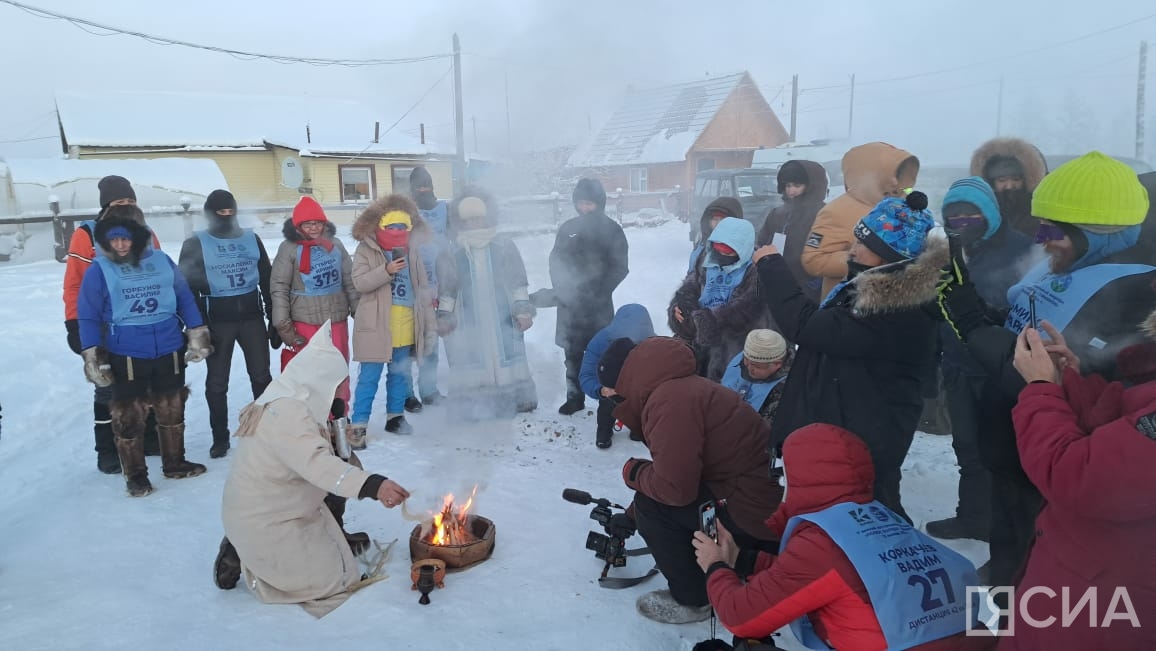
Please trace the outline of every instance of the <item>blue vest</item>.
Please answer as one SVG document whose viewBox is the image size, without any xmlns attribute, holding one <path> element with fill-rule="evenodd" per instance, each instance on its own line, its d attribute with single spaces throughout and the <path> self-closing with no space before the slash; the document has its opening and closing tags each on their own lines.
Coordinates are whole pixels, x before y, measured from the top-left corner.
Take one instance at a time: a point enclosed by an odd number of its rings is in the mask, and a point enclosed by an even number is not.
<svg viewBox="0 0 1156 651">
<path fill-rule="evenodd" d="M 742 367 L 743 353 L 739 352 L 732 360 L 725 371 L 721 383 L 722 385 L 735 391 L 756 411 L 760 412 L 770 393 L 785 377 L 768 381 L 754 382 L 743 376 Z"/>
<path fill-rule="evenodd" d="M 889 651 L 899 651 L 957 634 L 971 628 L 972 623 L 966 620 L 967 587 L 980 585 L 974 566 L 964 557 L 919 531 L 877 501 L 864 504 L 845 502 L 818 512 L 793 517 L 788 521 L 779 550 L 785 549 L 794 530 L 803 520 L 818 525 L 846 554 L 865 585 Z M 831 649 L 815 632 L 805 614 L 790 625 L 797 638 L 808 648 L 824 651 Z M 979 614 L 979 595 L 972 593 L 974 616 Z"/>
<path fill-rule="evenodd" d="M 98 255 L 95 261 L 101 267 L 109 293 L 113 325 L 147 325 L 163 322 L 173 317 L 177 312 L 177 300 L 174 288 L 174 270 L 167 257 L 151 255 L 146 251 L 138 266 L 116 263 L 103 255 Z"/>
<path fill-rule="evenodd" d="M 304 289 L 292 291 L 295 295 L 314 296 L 329 295 L 342 290 L 342 265 L 336 245 L 332 251 L 327 252 L 323 247 L 314 245 L 311 251 L 311 269 L 309 273 L 300 273 Z M 298 245 L 295 263 L 299 269 L 300 259 L 304 246 Z"/>
<path fill-rule="evenodd" d="M 260 256 L 256 235 L 247 228 L 239 238 L 217 238 L 206 232 L 196 233 L 201 245 L 206 276 L 210 290 L 210 295 L 214 297 L 240 296 L 257 290 L 259 281 L 258 264 Z"/>
<path fill-rule="evenodd" d="M 735 289 L 741 284 L 750 265 L 742 264 L 728 272 L 718 266 L 705 266 L 705 279 L 700 293 L 699 302 L 700 307 L 709 309 L 726 304 L 730 299 Z"/>
<path fill-rule="evenodd" d="M 415 302 L 414 291 L 414 287 L 411 278 L 410 266 L 407 266 L 394 276 L 391 284 L 393 304 L 412 308 Z M 386 252 L 386 257 L 392 261 L 392 252 Z"/>
<path fill-rule="evenodd" d="M 1068 273 L 1055 274 L 1050 271 L 1049 262 L 1045 260 L 1035 267 L 1019 282 L 1008 290 L 1008 301 L 1011 307 L 1005 323 L 1006 328 L 1018 334 L 1030 321 L 1029 294 L 1034 291 L 1036 299 L 1036 321 L 1046 320 L 1061 332 L 1069 325 L 1086 303 L 1098 292 L 1113 281 L 1127 276 L 1152 272 L 1156 267 L 1140 264 L 1096 264 Z"/>
<path fill-rule="evenodd" d="M 433 209 L 427 210 L 423 210 L 419 209 L 419 213 L 423 219 L 438 236 L 445 237 L 447 232 L 447 226 L 448 216 L 447 205 L 444 200 L 439 200 Z"/>
</svg>

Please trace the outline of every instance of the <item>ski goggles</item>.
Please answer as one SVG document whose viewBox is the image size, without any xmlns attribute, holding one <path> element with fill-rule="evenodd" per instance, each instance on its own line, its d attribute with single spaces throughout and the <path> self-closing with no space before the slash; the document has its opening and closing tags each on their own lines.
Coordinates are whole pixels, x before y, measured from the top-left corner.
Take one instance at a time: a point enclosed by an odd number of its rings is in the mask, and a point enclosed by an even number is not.
<svg viewBox="0 0 1156 651">
<path fill-rule="evenodd" d="M 1034 240 L 1034 243 L 1041 244 L 1053 241 L 1060 241 L 1067 237 L 1066 233 L 1058 226 L 1052 223 L 1041 221 Z"/>
<path fill-rule="evenodd" d="M 962 232 L 980 229 L 986 229 L 986 220 L 981 216 L 970 215 L 972 216 L 957 216 L 947 218 L 947 230 L 955 232 Z"/>
</svg>

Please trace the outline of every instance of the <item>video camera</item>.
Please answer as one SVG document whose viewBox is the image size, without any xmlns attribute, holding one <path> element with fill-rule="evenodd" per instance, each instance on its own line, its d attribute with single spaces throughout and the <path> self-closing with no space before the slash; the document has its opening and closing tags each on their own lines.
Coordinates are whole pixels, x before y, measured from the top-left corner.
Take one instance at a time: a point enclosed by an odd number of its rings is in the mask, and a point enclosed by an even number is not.
<svg viewBox="0 0 1156 651">
<path fill-rule="evenodd" d="M 580 490 L 567 488 L 563 492 L 562 496 L 565 501 L 581 505 L 596 504 L 588 516 L 599 523 L 607 533 L 605 535 L 594 531 L 588 533 L 585 548 L 595 552 L 595 557 L 605 562 L 608 567 L 625 567 L 627 558 L 627 551 L 625 547 L 626 538 L 615 535 L 611 530 L 609 524 L 613 515 L 612 508 L 623 510 L 626 508 L 602 498 L 593 498 L 589 493 Z"/>
</svg>

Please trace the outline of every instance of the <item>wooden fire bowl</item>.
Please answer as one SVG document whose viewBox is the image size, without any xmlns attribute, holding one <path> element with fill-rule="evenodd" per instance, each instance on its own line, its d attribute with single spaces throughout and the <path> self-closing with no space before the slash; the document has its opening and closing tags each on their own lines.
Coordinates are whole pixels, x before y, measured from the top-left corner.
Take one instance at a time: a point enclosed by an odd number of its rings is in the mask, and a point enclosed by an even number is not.
<svg viewBox="0 0 1156 651">
<path fill-rule="evenodd" d="M 479 540 L 463 545 L 434 545 L 421 539 L 422 525 L 417 525 L 411 533 L 409 546 L 412 561 L 434 558 L 444 561 L 449 572 L 466 569 L 488 559 L 492 554 L 495 543 L 495 526 L 492 521 L 482 516 L 468 515 L 466 521 L 470 531 Z"/>
</svg>

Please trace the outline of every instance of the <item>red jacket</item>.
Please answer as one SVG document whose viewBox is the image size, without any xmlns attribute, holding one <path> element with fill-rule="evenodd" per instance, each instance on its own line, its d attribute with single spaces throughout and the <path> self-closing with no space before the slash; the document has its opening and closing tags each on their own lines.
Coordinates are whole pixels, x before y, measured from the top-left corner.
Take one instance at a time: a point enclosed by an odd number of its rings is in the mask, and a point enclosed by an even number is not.
<svg viewBox="0 0 1156 651">
<path fill-rule="evenodd" d="M 1063 377 L 1063 386 L 1050 383 L 1029 384 L 1022 392 L 1012 413 L 1023 469 L 1048 501 L 1037 518 L 1037 530 L 1023 579 L 1016 588 L 1017 600 L 1031 587 L 1050 587 L 1058 596 L 1051 598 L 1045 593 L 1032 596 L 1026 610 L 1036 621 L 1055 615 L 1057 623 L 1047 628 L 1033 628 L 1025 622 L 1022 608 L 1016 608 L 1015 635 L 1002 639 L 999 649 L 1156 649 L 1156 475 L 1156 381 L 1128 388 L 1095 375 L 1084 377 L 1069 369 Z M 1087 606 L 1067 627 L 1062 627 L 1063 587 L 1069 590 L 1069 603 L 1075 605 L 1090 587 L 1096 587 L 1096 628 L 1090 628 Z M 1101 627 L 1117 587 L 1125 587 L 1140 625 L 1138 629 L 1125 619 L 1113 619 L 1108 627 Z M 1128 609 L 1120 602 L 1110 611 L 1122 618 Z"/>
<path fill-rule="evenodd" d="M 763 638 L 799 617 L 808 615 L 817 634 L 834 648 L 861 651 L 881 651 L 888 648 L 866 588 L 847 556 L 821 528 L 806 521 L 796 527 L 785 549 L 777 557 L 762 553 L 753 574 L 744 582 L 732 569 L 719 567 L 708 574 L 708 594 L 721 622 L 736 636 L 751 638 Z M 873 499 L 874 471 L 866 445 L 850 432 L 834 425 L 816 424 L 799 429 L 785 440 L 783 456 L 789 482 L 784 500 L 768 525 L 780 536 L 788 520 L 795 515 L 817 512 L 843 502 L 870 503 Z M 921 651 L 979 651 L 993 647 L 994 637 L 967 637 L 962 633 L 917 647 Z"/>
</svg>

